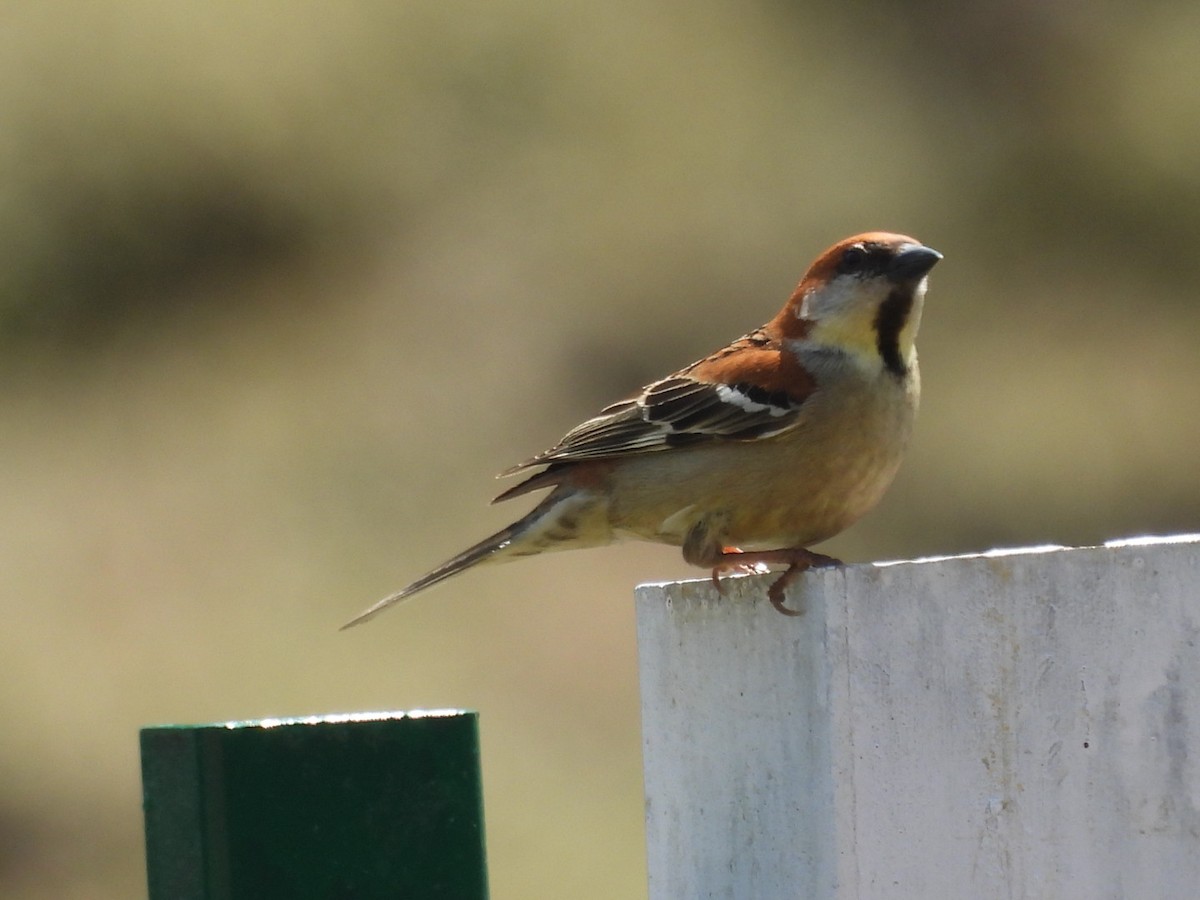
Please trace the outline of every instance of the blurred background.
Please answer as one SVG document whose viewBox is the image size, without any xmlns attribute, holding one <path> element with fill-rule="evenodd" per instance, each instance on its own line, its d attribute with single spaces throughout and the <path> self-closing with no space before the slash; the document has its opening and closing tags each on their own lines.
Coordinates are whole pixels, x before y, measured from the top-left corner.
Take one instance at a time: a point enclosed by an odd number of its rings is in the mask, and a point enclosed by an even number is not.
<svg viewBox="0 0 1200 900">
<path fill-rule="evenodd" d="M 1200 306 L 1200 5 L 1185 3 L 984 3 L 789 0 L 396 2 L 10 3 L 0 13 L 0 596 L 0 773 L 0 896 L 17 900 L 144 897 L 137 729 L 142 725 L 370 709 L 463 706 L 481 710 L 490 864 L 496 898 L 644 897 L 641 771 L 632 589 L 637 582 L 696 575 L 672 548 L 628 545 L 469 574 L 361 629 L 337 634 L 343 620 L 524 511 L 522 501 L 492 509 L 493 473 L 546 447 L 595 409 L 767 320 L 815 254 L 836 239 L 867 228 L 910 232 L 946 254 L 933 276 L 920 343 L 926 392 L 914 444 L 896 485 L 876 513 L 823 549 L 856 561 L 1200 529 Z"/>
</svg>

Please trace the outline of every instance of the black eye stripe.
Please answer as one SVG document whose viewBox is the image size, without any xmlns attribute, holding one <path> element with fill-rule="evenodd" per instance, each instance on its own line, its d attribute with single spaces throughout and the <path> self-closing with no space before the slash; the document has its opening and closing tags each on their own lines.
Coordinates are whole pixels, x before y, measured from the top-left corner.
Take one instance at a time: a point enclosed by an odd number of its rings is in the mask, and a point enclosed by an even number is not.
<svg viewBox="0 0 1200 900">
<path fill-rule="evenodd" d="M 840 267 L 845 271 L 852 271 L 861 268 L 867 257 L 867 252 L 861 245 L 854 245 L 843 251 L 840 263 Z"/>
<path fill-rule="evenodd" d="M 866 244 L 854 244 L 843 251 L 838 263 L 838 272 L 842 274 L 870 276 L 886 273 L 893 257 L 892 250 L 885 246 Z"/>
</svg>

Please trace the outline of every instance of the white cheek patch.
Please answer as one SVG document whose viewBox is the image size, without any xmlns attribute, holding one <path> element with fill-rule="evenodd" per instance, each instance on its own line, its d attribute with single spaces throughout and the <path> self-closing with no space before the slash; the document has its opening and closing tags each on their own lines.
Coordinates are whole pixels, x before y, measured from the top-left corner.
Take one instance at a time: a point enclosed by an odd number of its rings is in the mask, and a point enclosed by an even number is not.
<svg viewBox="0 0 1200 900">
<path fill-rule="evenodd" d="M 802 304 L 803 317 L 819 321 L 852 316 L 858 312 L 866 312 L 871 310 L 886 298 L 890 287 L 886 279 L 880 278 L 865 279 L 851 275 L 839 275 L 824 285 L 806 295 Z"/>
<path fill-rule="evenodd" d="M 838 276 L 806 296 L 804 305 L 807 311 L 806 318 L 814 319 L 818 321 L 829 316 L 836 316 L 854 305 L 859 291 L 857 280 L 847 276 Z"/>
</svg>

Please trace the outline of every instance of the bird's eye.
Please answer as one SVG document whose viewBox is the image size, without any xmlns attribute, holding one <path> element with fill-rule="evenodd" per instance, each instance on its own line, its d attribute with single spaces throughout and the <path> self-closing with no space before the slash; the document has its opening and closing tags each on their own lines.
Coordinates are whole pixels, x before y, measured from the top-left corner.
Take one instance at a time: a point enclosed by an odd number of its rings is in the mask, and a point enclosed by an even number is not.
<svg viewBox="0 0 1200 900">
<path fill-rule="evenodd" d="M 844 251 L 841 258 L 840 267 L 845 272 L 855 271 L 861 268 L 867 257 L 866 249 L 859 245 L 853 245 Z"/>
</svg>

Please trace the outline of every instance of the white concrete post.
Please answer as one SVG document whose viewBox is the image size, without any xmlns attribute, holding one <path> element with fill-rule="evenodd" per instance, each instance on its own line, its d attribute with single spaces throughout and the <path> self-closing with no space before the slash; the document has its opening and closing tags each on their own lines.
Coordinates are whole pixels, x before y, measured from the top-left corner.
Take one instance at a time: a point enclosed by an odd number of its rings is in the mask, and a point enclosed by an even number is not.
<svg viewBox="0 0 1200 900">
<path fill-rule="evenodd" d="M 1200 897 L 1200 535 L 1087 549 L 1032 551 L 809 572 L 796 581 L 789 603 L 807 610 L 799 619 L 780 616 L 764 598 L 771 575 L 733 579 L 720 597 L 708 581 L 642 586 L 637 601 L 651 900 L 827 900 L 1008 900 L 1193 900 Z"/>
</svg>

